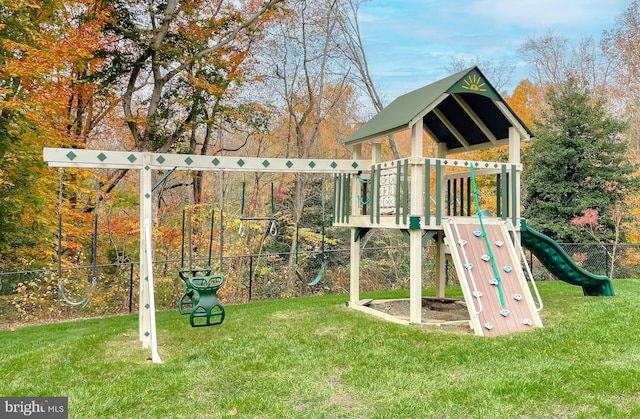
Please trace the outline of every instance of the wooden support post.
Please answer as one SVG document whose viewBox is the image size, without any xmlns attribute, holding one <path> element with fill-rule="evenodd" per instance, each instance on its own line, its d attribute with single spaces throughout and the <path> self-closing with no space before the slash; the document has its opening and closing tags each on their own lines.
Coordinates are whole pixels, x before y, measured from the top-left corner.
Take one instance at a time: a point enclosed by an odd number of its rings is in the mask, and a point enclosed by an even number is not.
<svg viewBox="0 0 640 419">
<path fill-rule="evenodd" d="M 437 235 L 436 246 L 436 258 L 435 262 L 436 272 L 436 295 L 441 298 L 445 297 L 446 277 L 446 257 L 445 259 L 446 252 L 444 240 L 444 235 L 440 230 Z M 438 159 L 446 158 L 447 154 L 447 147 L 445 143 L 440 143 L 438 146 Z M 436 183 L 441 182 L 435 186 L 443 191 L 445 187 L 445 177 L 443 173 L 436 179 Z M 445 196 L 436 196 L 437 199 L 443 202 Z M 437 223 L 439 224 L 442 222 L 438 218 Z M 442 172 L 447 169 L 441 168 Z"/>
<path fill-rule="evenodd" d="M 356 304 L 360 299 L 360 261 L 361 257 L 360 252 L 360 246 L 359 229 L 353 227 L 351 228 L 350 255 L 350 299 L 351 304 Z"/>
<path fill-rule="evenodd" d="M 359 228 L 351 227 L 350 256 L 350 302 L 355 305 L 360 299 L 360 261 L 361 257 L 360 252 Z M 361 215 L 361 208 L 357 198 L 360 192 L 360 182 L 354 180 L 352 183 L 350 192 L 351 196 L 351 214 L 356 215 Z M 352 157 L 360 159 L 362 155 L 362 147 L 360 143 L 352 148 Z"/>
<path fill-rule="evenodd" d="M 143 350 L 150 347 L 150 325 L 149 316 L 148 303 L 149 292 L 147 279 L 149 271 L 151 268 L 144 257 L 146 253 L 146 241 L 147 239 L 144 224 L 144 219 L 150 219 L 152 211 L 151 202 L 150 190 L 150 186 L 152 178 L 150 170 L 141 170 L 140 176 L 139 203 L 140 201 L 139 252 L 140 257 L 139 276 L 139 339 L 142 343 Z M 142 156 L 143 165 L 149 156 Z M 145 197 L 146 193 L 150 196 Z"/>
<path fill-rule="evenodd" d="M 376 166 L 376 172 L 372 173 L 371 182 L 372 195 L 371 200 L 371 223 L 380 223 L 381 209 L 380 190 L 381 168 L 379 164 L 382 159 L 382 150 L 381 143 L 373 143 L 372 145 L 371 156 L 372 166 Z"/>
<path fill-rule="evenodd" d="M 441 298 L 445 298 L 446 278 L 446 258 L 444 242 L 444 235 L 442 231 L 438 231 L 436 238 L 435 266 L 436 288 L 436 297 Z"/>
<path fill-rule="evenodd" d="M 142 160 L 143 162 L 140 177 L 140 282 L 140 313 L 139 317 L 140 327 L 140 337 L 143 348 L 150 348 L 152 353 L 151 359 L 155 363 L 162 363 L 157 348 L 157 339 L 155 315 L 155 306 L 153 282 L 153 255 L 151 219 L 152 219 L 152 184 L 151 153 L 142 153 Z"/>
<path fill-rule="evenodd" d="M 422 229 L 409 229 L 410 253 L 410 323 L 422 323 L 422 257 L 423 253 L 422 234 Z M 411 154 L 413 158 L 411 169 L 410 214 L 414 217 L 419 217 L 423 210 L 423 192 L 424 188 L 423 165 L 422 155 L 423 151 L 423 142 L 422 121 L 420 120 L 412 126 L 412 131 Z"/>
<path fill-rule="evenodd" d="M 509 136 L 509 162 L 513 165 L 519 165 L 521 162 L 521 137 L 519 131 L 514 127 L 510 127 L 508 132 Z M 519 220 L 521 216 L 520 211 L 520 187 L 521 179 L 520 172 L 514 170 L 515 174 L 515 179 L 511 179 L 513 187 L 513 192 L 515 196 L 512 196 L 512 200 L 516 204 L 512 210 L 512 218 Z M 517 221 L 514 225 L 518 226 Z"/>
</svg>

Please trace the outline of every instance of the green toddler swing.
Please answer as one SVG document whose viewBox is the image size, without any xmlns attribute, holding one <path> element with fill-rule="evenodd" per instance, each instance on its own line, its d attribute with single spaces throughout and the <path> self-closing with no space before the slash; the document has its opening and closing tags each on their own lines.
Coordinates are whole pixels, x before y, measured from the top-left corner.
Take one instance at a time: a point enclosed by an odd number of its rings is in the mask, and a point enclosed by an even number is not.
<svg viewBox="0 0 640 419">
<path fill-rule="evenodd" d="M 321 195 L 322 206 L 321 239 L 321 266 L 319 271 L 315 278 L 310 282 L 307 281 L 299 270 L 298 266 L 299 250 L 299 227 L 297 222 L 296 224 L 296 236 L 295 259 L 296 268 L 295 273 L 297 277 L 300 281 L 308 286 L 314 286 L 318 284 L 322 278 L 325 272 L 325 261 L 326 259 L 325 246 L 325 182 L 323 178 L 322 185 L 322 197 Z"/>
<path fill-rule="evenodd" d="M 89 301 L 91 294 L 95 288 L 97 283 L 97 251 L 98 229 L 98 209 L 100 201 L 100 184 L 99 179 L 96 175 L 96 184 L 95 188 L 96 198 L 96 203 L 94 209 L 93 231 L 92 240 L 92 265 L 90 285 L 89 289 L 84 297 L 77 301 L 71 300 L 66 294 L 63 283 L 62 266 L 62 255 L 63 251 L 62 247 L 63 219 L 62 221 L 63 203 L 63 169 L 60 167 L 59 172 L 58 221 L 57 263 L 58 289 L 61 297 L 66 304 L 73 306 L 79 306 L 84 305 Z"/>
</svg>

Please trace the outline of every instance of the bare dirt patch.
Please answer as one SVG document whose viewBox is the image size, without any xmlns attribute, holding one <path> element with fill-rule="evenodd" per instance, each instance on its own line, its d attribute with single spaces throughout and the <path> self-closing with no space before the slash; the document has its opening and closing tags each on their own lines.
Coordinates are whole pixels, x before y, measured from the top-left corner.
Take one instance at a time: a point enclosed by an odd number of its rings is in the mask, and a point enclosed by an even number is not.
<svg viewBox="0 0 640 419">
<path fill-rule="evenodd" d="M 422 323 L 432 323 L 436 324 L 457 321 L 462 321 L 469 320 L 469 313 L 465 302 L 460 300 L 450 298 L 422 297 Z M 375 300 L 367 304 L 370 308 L 389 314 L 401 320 L 409 320 L 409 299 L 397 299 L 393 300 Z"/>
</svg>

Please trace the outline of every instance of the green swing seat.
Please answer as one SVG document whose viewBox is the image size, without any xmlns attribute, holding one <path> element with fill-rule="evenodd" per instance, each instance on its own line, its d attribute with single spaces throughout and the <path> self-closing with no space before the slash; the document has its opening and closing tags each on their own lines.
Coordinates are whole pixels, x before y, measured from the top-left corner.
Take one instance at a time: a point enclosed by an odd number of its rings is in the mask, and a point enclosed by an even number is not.
<svg viewBox="0 0 640 419">
<path fill-rule="evenodd" d="M 217 325 L 223 323 L 225 316 L 225 312 L 224 308 L 217 298 L 217 291 L 224 283 L 224 275 L 212 275 L 212 268 L 206 268 L 204 269 L 183 269 L 179 270 L 179 276 L 185 283 L 187 288 L 179 300 L 179 312 L 184 315 L 190 313 L 190 323 L 192 327 L 199 327 Z"/>
</svg>

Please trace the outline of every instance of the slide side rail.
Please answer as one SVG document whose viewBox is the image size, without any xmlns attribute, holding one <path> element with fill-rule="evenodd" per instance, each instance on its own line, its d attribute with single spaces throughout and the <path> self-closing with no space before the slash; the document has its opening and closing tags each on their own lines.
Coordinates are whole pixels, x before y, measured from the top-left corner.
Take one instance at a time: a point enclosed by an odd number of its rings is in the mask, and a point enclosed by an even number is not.
<svg viewBox="0 0 640 419">
<path fill-rule="evenodd" d="M 522 246 L 517 232 L 514 225 L 510 219 L 508 219 L 502 222 L 511 234 L 516 251 L 519 255 L 521 264 L 525 267 L 526 275 L 531 283 L 533 289 L 536 296 L 537 304 L 536 310 L 539 312 L 543 309 L 543 303 L 536 284 L 535 280 L 528 263 Z"/>
</svg>

